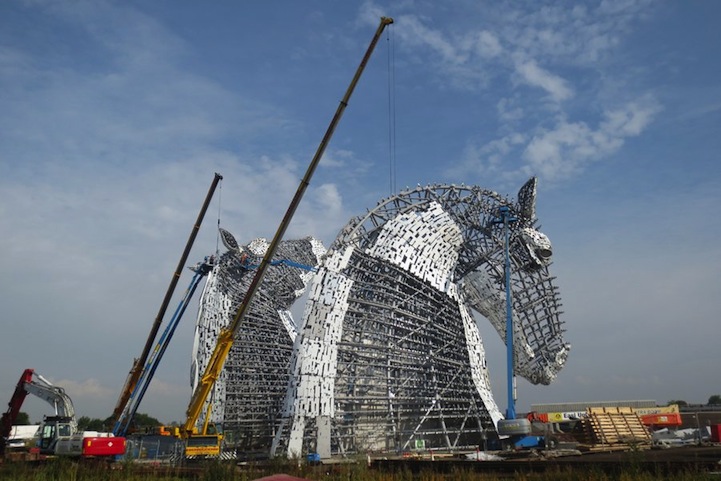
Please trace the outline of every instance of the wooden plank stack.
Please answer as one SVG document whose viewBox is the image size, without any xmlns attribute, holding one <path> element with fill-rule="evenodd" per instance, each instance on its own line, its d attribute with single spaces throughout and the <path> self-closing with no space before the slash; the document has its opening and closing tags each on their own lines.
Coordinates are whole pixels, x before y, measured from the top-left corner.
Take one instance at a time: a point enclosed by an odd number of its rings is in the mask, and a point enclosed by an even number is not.
<svg viewBox="0 0 721 481">
<path fill-rule="evenodd" d="M 579 449 L 589 451 L 597 451 L 645 449 L 651 446 L 651 436 L 639 417 L 631 407 L 610 408 L 588 408 L 587 417 L 580 421 L 574 433 L 579 443 Z"/>
</svg>

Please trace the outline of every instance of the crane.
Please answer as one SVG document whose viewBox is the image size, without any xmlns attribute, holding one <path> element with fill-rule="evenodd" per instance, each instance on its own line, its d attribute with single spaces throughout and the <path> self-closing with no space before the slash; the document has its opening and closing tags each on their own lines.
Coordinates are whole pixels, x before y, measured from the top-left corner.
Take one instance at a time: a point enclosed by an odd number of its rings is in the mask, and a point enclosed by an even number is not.
<svg viewBox="0 0 721 481">
<path fill-rule="evenodd" d="M 129 399 L 136 390 L 136 386 L 146 364 L 151 348 L 156 337 L 180 276 L 212 197 L 219 182 L 223 179 L 222 175 L 215 173 L 214 178 L 208 191 L 185 247 L 162 302 L 140 357 L 134 360 L 133 364 L 120 394 L 112 415 L 115 427 L 122 422 L 123 414 L 128 410 Z"/>
<path fill-rule="evenodd" d="M 147 362 L 140 373 L 138 380 L 126 404 L 125 408 L 115 422 L 113 433 L 118 436 L 124 436 L 128 433 L 134 417 L 148 387 L 180 321 L 199 283 L 214 267 L 215 256 L 209 256 L 190 269 L 195 273 L 184 295 L 166 328 L 160 337 Z"/>
<path fill-rule="evenodd" d="M 330 140 L 360 77 L 385 27 L 393 23 L 393 18 L 381 17 L 380 23 L 373 36 L 369 46 L 325 133 L 313 158 L 265 254 L 231 323 L 219 333 L 216 345 L 198 385 L 191 398 L 186 414 L 186 420 L 181 430 L 181 434 L 186 440 L 186 456 L 219 456 L 222 437 L 218 432 L 208 433 L 209 415 L 205 415 L 205 422 L 200 433 L 196 426 L 206 401 L 223 368 L 224 363 L 233 344 L 234 338 L 248 309 L 283 236 L 309 184 L 315 170 Z"/>
</svg>

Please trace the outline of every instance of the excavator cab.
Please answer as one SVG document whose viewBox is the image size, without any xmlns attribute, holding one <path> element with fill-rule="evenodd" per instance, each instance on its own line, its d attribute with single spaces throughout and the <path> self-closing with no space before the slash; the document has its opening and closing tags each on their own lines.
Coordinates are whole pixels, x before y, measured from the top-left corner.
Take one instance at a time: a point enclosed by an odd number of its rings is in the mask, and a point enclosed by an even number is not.
<svg viewBox="0 0 721 481">
<path fill-rule="evenodd" d="M 72 418 L 61 416 L 45 416 L 41 427 L 39 431 L 39 437 L 37 441 L 37 445 L 43 453 L 53 453 L 55 443 L 59 437 L 68 437 L 74 434 L 74 427 L 72 422 Z"/>
</svg>

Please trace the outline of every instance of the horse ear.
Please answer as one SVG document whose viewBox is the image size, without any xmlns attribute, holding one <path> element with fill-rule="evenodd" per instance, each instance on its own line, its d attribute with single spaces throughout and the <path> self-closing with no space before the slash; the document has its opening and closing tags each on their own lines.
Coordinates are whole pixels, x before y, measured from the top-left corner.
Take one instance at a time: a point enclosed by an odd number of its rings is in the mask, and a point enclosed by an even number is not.
<svg viewBox="0 0 721 481">
<path fill-rule="evenodd" d="M 521 188 L 518 193 L 518 200 L 520 215 L 527 220 L 531 222 L 535 220 L 535 211 L 537 178 L 532 176 Z"/>
<path fill-rule="evenodd" d="M 236 240 L 232 234 L 228 231 L 224 229 L 219 227 L 220 237 L 222 242 L 228 250 L 239 250 L 239 246 Z"/>
</svg>

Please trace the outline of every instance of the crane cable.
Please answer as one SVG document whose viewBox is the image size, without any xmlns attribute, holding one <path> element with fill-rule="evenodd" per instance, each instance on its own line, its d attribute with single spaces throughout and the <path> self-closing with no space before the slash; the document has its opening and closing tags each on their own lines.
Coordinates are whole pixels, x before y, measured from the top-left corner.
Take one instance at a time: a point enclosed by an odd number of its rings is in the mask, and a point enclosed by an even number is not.
<svg viewBox="0 0 721 481">
<path fill-rule="evenodd" d="M 395 102 L 396 98 L 395 93 L 395 46 L 391 36 L 392 28 L 389 28 L 386 33 L 386 37 L 388 45 L 387 54 L 388 92 L 388 133 L 389 165 L 389 184 L 390 196 L 396 192 L 396 115 Z"/>
</svg>

